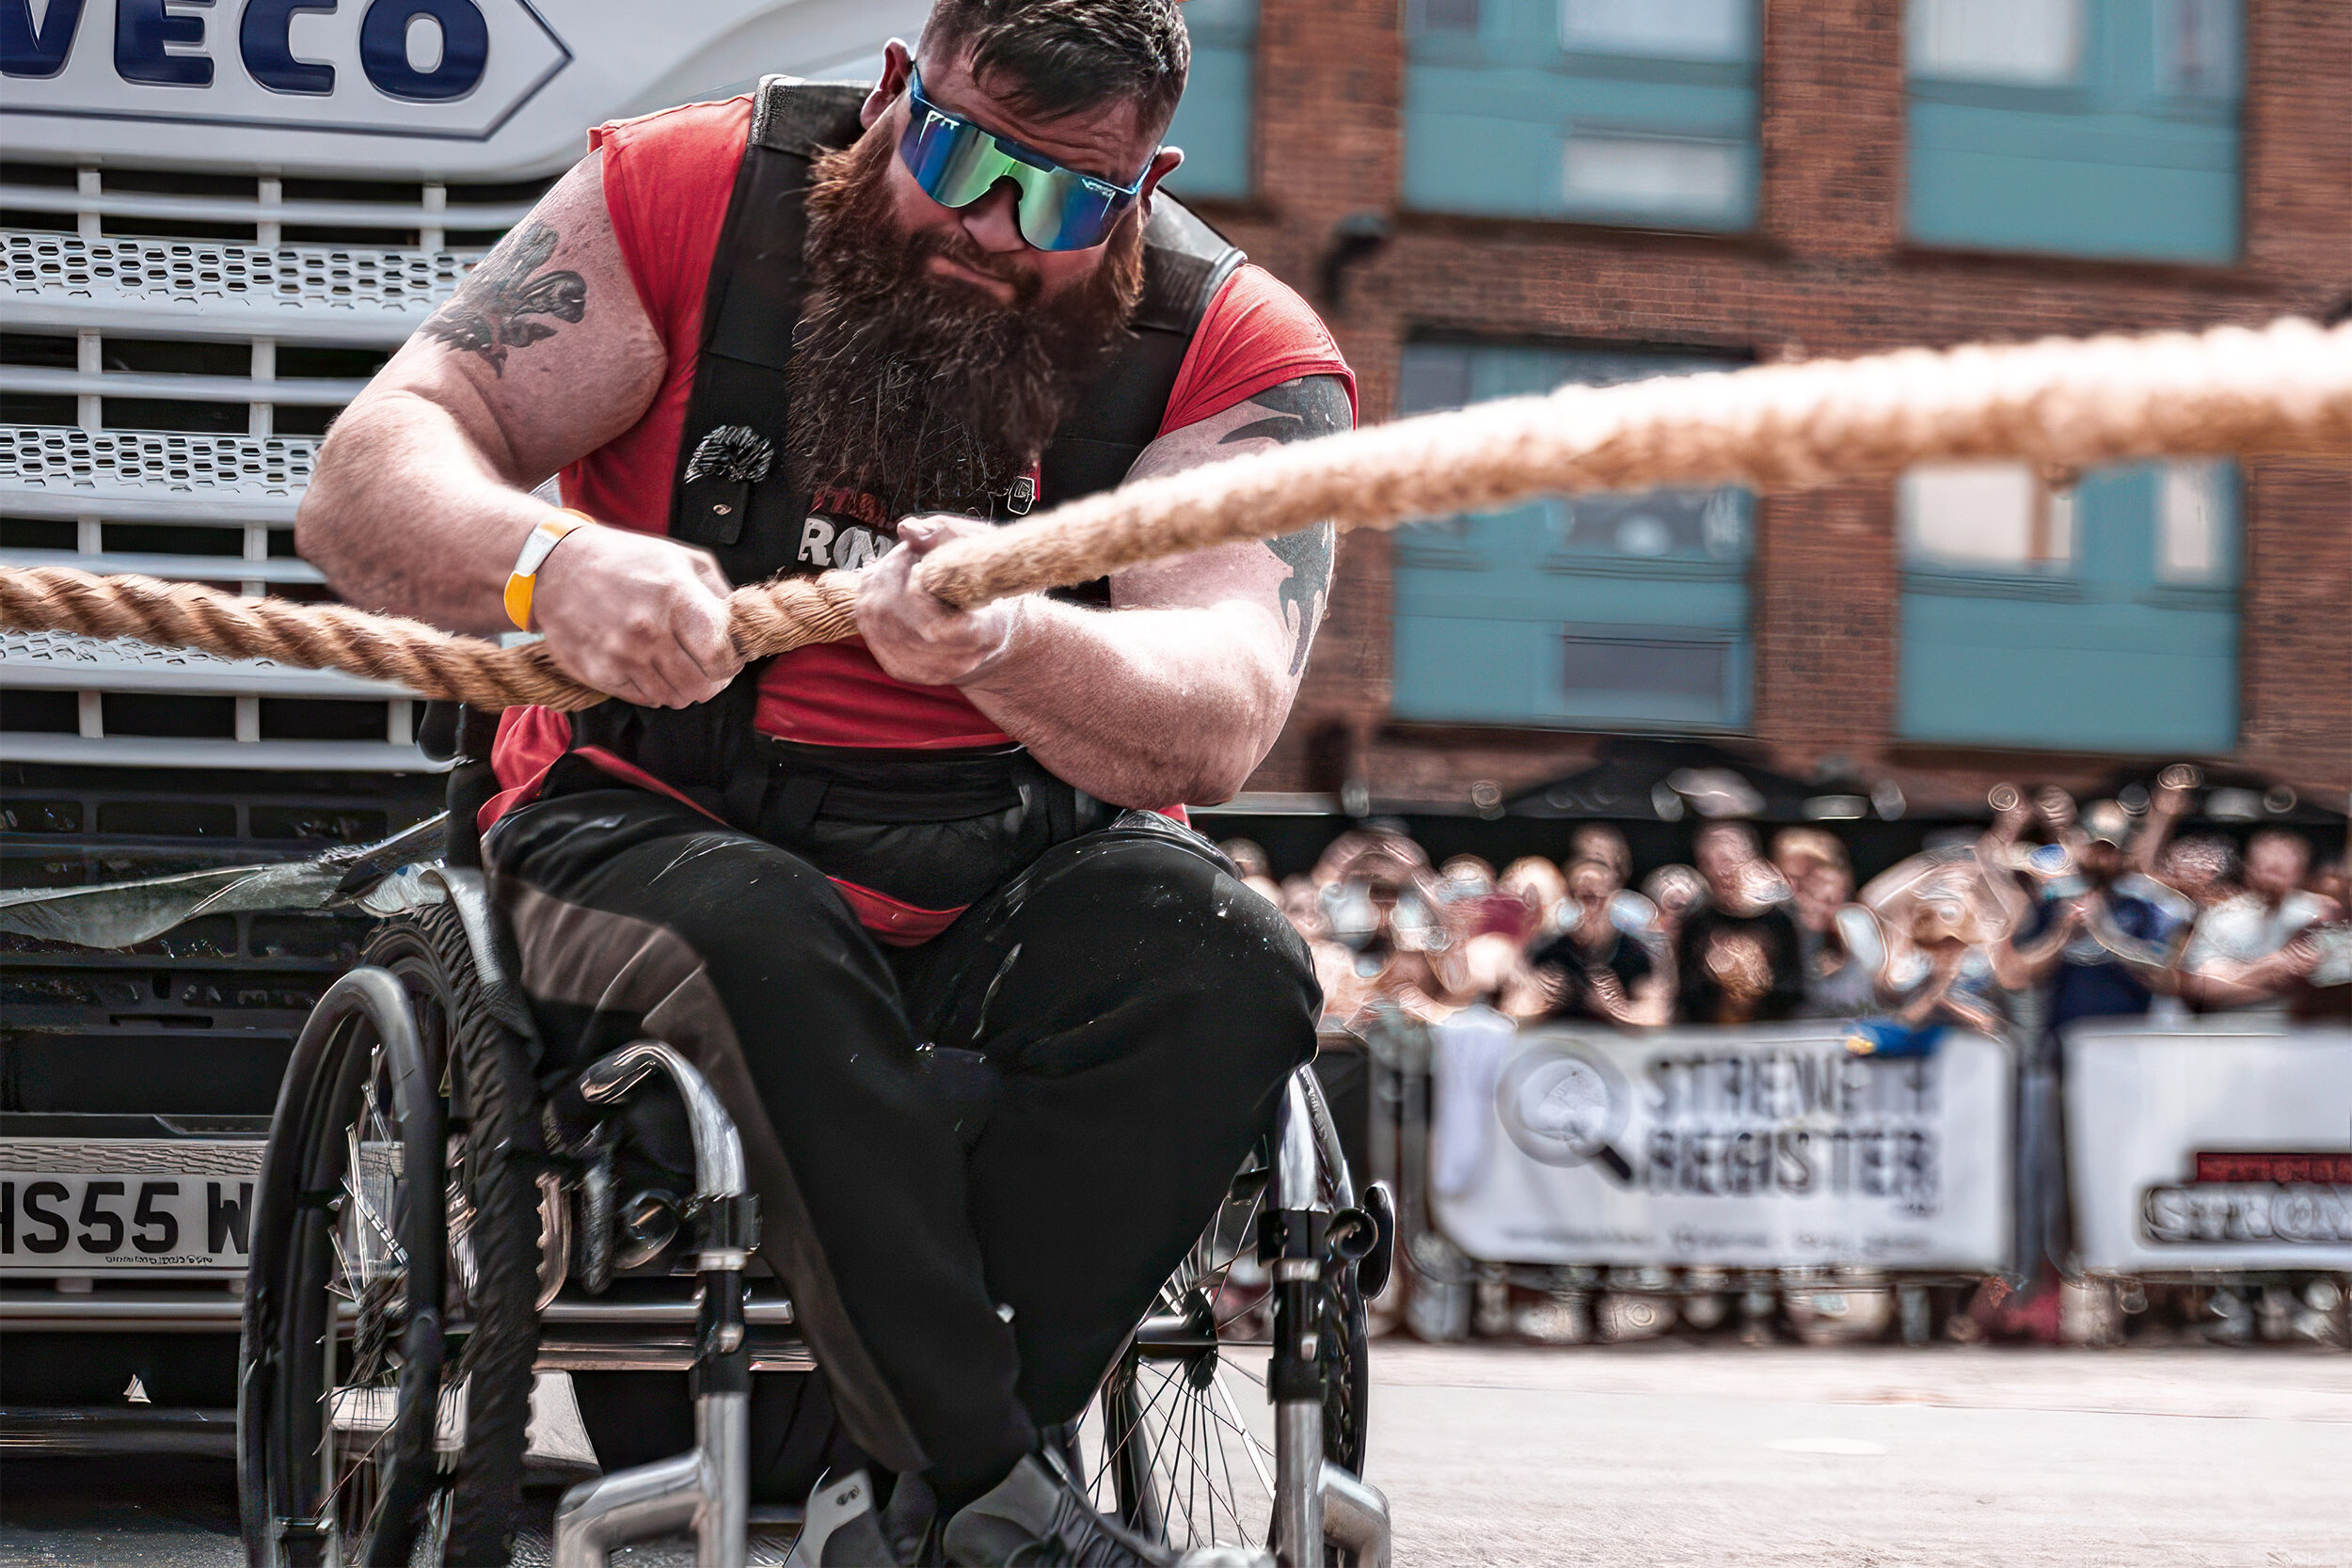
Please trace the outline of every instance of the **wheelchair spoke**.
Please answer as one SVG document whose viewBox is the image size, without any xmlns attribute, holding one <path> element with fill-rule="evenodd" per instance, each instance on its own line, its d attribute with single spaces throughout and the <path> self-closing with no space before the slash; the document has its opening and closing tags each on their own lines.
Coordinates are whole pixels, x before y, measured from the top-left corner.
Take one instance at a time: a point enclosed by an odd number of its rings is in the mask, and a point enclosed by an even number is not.
<svg viewBox="0 0 2352 1568">
<path fill-rule="evenodd" d="M 1137 1418 L 1121 1439 L 1131 1446 L 1161 1503 L 1162 1533 L 1170 1546 L 1255 1542 L 1261 1530 L 1253 1516 L 1272 1509 L 1273 1484 L 1263 1448 L 1240 1419 L 1238 1409 L 1221 1377 L 1213 1374 L 1208 1387 L 1194 1387 L 1189 1370 L 1170 1363 L 1137 1369 L 1151 1375 L 1137 1389 Z M 1263 1511 L 1244 1500 L 1246 1480 L 1254 1478 Z M 1237 1444 L 1245 1448 L 1245 1465 L 1237 1472 L 1232 1449 Z"/>
<path fill-rule="evenodd" d="M 1213 1386 L 1225 1408 L 1230 1423 L 1244 1435 L 1244 1451 L 1263 1491 L 1270 1497 L 1275 1494 L 1275 1480 L 1267 1468 L 1261 1446 L 1243 1425 L 1241 1416 L 1222 1374 L 1213 1381 Z"/>
<path fill-rule="evenodd" d="M 1100 1455 L 1090 1490 L 1104 1507 L 1116 1507 L 1132 1526 L 1178 1551 L 1203 1544 L 1264 1546 L 1270 1533 L 1280 1485 L 1270 1432 L 1262 1436 L 1244 1411 L 1263 1396 L 1272 1336 L 1270 1282 L 1256 1255 L 1258 1221 L 1273 1199 L 1264 1174 L 1248 1171 L 1157 1296 L 1154 1307 L 1093 1407 L 1100 1424 Z M 1340 1208 L 1343 1178 L 1328 1166 L 1331 1150 L 1325 1147 L 1312 1206 L 1325 1212 Z M 1331 1369 L 1336 1379 L 1349 1376 L 1344 1363 Z M 1326 1332 L 1346 1333 L 1335 1319 Z"/>
<path fill-rule="evenodd" d="M 1145 1409 L 1143 1402 L 1138 1399 L 1136 1402 L 1134 1415 L 1120 1431 L 1114 1433 L 1105 1430 L 1104 1440 L 1106 1468 L 1110 1456 L 1130 1446 L 1142 1442 Z"/>
<path fill-rule="evenodd" d="M 352 1562 L 384 1525 L 384 1511 L 392 1501 L 393 1438 L 400 1421 L 399 1325 L 407 1316 L 408 1252 L 400 1235 L 408 1196 L 403 1130 L 389 1114 L 385 1048 L 374 1045 L 342 1131 L 343 1158 L 340 1197 L 325 1233 L 329 1255 L 319 1285 L 328 1305 L 321 1353 L 317 1461 L 320 1490 L 314 1511 L 329 1528 L 331 1560 Z M 421 1521 L 437 1562 L 448 1512 L 445 1496 L 436 1495 L 437 1516 Z M 452 1389 L 443 1388 L 435 1424 L 437 1439 L 446 1424 Z"/>
<path fill-rule="evenodd" d="M 1182 1462 L 1188 1471 L 1184 1478 L 1187 1502 L 1185 1516 L 1197 1534 L 1213 1541 L 1220 1538 L 1219 1513 L 1238 1527 L 1240 1517 L 1224 1442 L 1218 1437 L 1212 1424 L 1216 1415 L 1207 1402 L 1187 1388 L 1182 1396 L 1187 1428 L 1186 1439 L 1170 1457 L 1171 1465 Z M 1206 1461 L 1214 1453 L 1225 1471 L 1225 1485 L 1221 1490 Z"/>
<path fill-rule="evenodd" d="M 326 1282 L 327 1293 L 356 1303 L 359 1293 L 350 1282 L 357 1273 L 344 1247 L 340 1227 L 327 1229 L 326 1238 L 333 1252 L 333 1268 Z"/>
<path fill-rule="evenodd" d="M 472 1234 L 476 1212 L 459 1169 L 453 1168 L 449 1173 L 444 1196 L 447 1231 L 448 1275 L 445 1283 L 452 1317 L 471 1317 L 473 1304 L 479 1292 L 479 1265 Z"/>
<path fill-rule="evenodd" d="M 383 1061 L 379 1045 L 364 1084 L 362 1110 L 346 1131 L 346 1161 L 342 1184 L 346 1197 L 343 1218 L 356 1219 L 367 1228 L 352 1237 L 353 1251 L 358 1253 L 359 1266 L 355 1271 L 351 1257 L 338 1245 L 338 1259 L 347 1278 L 357 1273 L 360 1287 L 372 1281 L 385 1266 L 405 1266 L 408 1258 L 386 1211 L 394 1208 L 403 1175 L 399 1129 L 387 1124 L 376 1097 L 377 1076 Z"/>
<path fill-rule="evenodd" d="M 1222 1377 L 1212 1378 L 1211 1386 L 1217 1396 L 1217 1405 L 1213 1405 L 1205 1399 L 1199 1401 L 1205 1418 L 1216 1422 L 1219 1430 L 1232 1433 L 1249 1450 L 1254 1464 L 1261 1444 L 1246 1424 Z M 1261 1469 L 1259 1480 L 1270 1488 L 1272 1479 Z"/>
</svg>

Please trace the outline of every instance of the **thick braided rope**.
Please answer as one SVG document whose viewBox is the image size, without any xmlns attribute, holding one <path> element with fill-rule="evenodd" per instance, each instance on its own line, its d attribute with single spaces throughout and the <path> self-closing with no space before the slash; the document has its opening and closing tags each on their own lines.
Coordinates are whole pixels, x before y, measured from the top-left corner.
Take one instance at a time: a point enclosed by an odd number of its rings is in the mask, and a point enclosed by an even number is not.
<svg viewBox="0 0 2352 1568">
<path fill-rule="evenodd" d="M 507 648 L 480 639 L 453 635 L 413 620 L 372 614 L 343 606 L 238 596 L 202 586 L 135 576 L 102 577 L 69 567 L 0 569 L 0 625 L 14 630 L 58 630 L 103 638 L 129 638 L 158 646 L 194 648 L 226 657 L 261 658 L 300 668 L 328 668 L 399 685 L 429 697 L 461 701 L 488 710 L 534 704 L 574 712 L 604 702 L 605 695 L 570 679 L 536 642 Z M 815 579 L 786 579 L 737 591 L 731 598 L 732 633 L 746 657 L 759 657 L 815 642 L 839 640 L 855 632 L 853 578 L 836 572 Z"/>
<path fill-rule="evenodd" d="M 968 608 L 1013 594 L 1082 582 L 1142 562 L 1290 532 L 1326 519 L 1357 529 L 1493 509 L 1548 494 L 1736 483 L 1780 490 L 1885 476 L 1918 462 L 2015 458 L 2059 469 L 2138 458 L 2268 451 L 2352 456 L 2352 325 L 2329 331 L 2292 319 L 2267 327 L 1917 351 L 1562 391 L 1401 420 L 1152 479 L 1077 501 L 1027 523 L 949 543 L 917 567 L 917 581 L 945 600 Z M 18 631 L 62 630 L 348 672 L 488 708 L 534 703 L 578 710 L 602 699 L 564 675 L 537 644 L 510 649 L 343 607 L 237 597 L 202 587 L 51 568 L 0 569 L 0 626 Z M 854 634 L 855 579 L 838 573 L 737 590 L 731 605 L 735 644 L 751 658 Z"/>
<path fill-rule="evenodd" d="M 1890 475 L 1914 463 L 2010 458 L 2066 469 L 2125 459 L 2268 451 L 2352 454 L 2352 325 L 2330 331 L 2289 319 L 2264 328 L 1924 350 L 1557 391 L 1395 421 L 1135 483 L 1068 504 L 1028 525 L 946 545 L 919 568 L 919 581 L 939 597 L 962 606 L 1089 578 L 1152 559 L 1289 532 L 1328 517 L 1343 528 L 1377 527 L 1511 505 L 1542 495 L 1737 483 L 1781 491 Z"/>
</svg>

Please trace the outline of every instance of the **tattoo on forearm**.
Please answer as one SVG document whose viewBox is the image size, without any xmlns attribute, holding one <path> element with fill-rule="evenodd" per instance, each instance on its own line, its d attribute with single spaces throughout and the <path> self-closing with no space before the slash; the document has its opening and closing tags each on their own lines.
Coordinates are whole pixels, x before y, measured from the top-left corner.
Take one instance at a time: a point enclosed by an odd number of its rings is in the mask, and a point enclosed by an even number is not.
<svg viewBox="0 0 2352 1568">
<path fill-rule="evenodd" d="M 451 300 L 423 324 L 421 330 L 453 348 L 480 355 L 501 378 L 509 350 L 527 347 L 555 334 L 557 327 L 538 316 L 576 325 L 584 315 L 587 292 L 584 279 L 575 271 L 557 269 L 532 277 L 552 256 L 559 244 L 558 231 L 544 223 L 530 222 L 508 236 L 476 267 Z"/>
<path fill-rule="evenodd" d="M 1255 437 L 1287 443 L 1349 429 L 1353 420 L 1344 388 L 1334 376 L 1297 377 L 1258 393 L 1245 406 L 1264 410 L 1267 416 L 1237 427 L 1219 438 L 1220 445 Z M 1336 533 L 1331 524 L 1325 523 L 1265 542 L 1267 549 L 1292 570 L 1277 594 L 1286 624 L 1295 606 L 1296 612 L 1296 639 L 1290 672 L 1295 676 L 1302 671 L 1319 621 L 1327 607 Z"/>
</svg>

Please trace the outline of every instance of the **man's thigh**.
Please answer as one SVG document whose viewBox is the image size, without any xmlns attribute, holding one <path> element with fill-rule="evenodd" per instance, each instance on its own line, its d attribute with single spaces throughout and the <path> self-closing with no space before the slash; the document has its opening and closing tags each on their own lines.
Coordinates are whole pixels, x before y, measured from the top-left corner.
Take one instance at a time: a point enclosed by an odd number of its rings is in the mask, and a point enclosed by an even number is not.
<svg viewBox="0 0 2352 1568">
<path fill-rule="evenodd" d="M 572 1065 L 647 1033 L 677 1044 L 740 1031 L 726 1016 L 784 987 L 815 991 L 804 1000 L 822 1014 L 844 1011 L 839 1027 L 905 1033 L 895 978 L 826 878 L 797 857 L 652 792 L 615 787 L 564 795 L 522 808 L 496 826 L 484 846 L 494 898 L 514 928 L 552 1068 Z"/>
<path fill-rule="evenodd" d="M 970 1206 L 993 1288 L 1014 1309 L 1024 1400 L 1040 1422 L 1068 1419 L 1200 1230 L 1271 1115 L 1289 1072 L 1311 1057 L 1320 995 L 1304 944 L 1275 907 L 1244 886 L 1206 841 L 1180 828 L 1132 822 L 1062 845 L 961 920 L 909 975 L 917 1032 L 934 1044 L 983 1052 L 1000 1079 L 972 1154 Z"/>
<path fill-rule="evenodd" d="M 962 1222 L 961 1151 L 919 1066 L 891 969 L 824 876 L 795 856 L 644 790 L 589 790 L 536 803 L 500 823 L 485 843 L 494 895 L 515 930 L 523 984 L 540 1022 L 551 1069 L 579 1065 L 644 1035 L 675 1047 L 708 1079 L 736 1122 L 762 1210 L 761 1256 L 786 1278 L 852 1426 L 870 1451 L 888 1460 L 915 1451 L 903 1438 L 920 1374 L 893 1363 L 927 1334 L 920 1315 L 939 1301 L 969 1293 L 973 1334 L 1000 1337 Z M 959 1344 L 962 1362 L 986 1361 L 988 1347 Z M 939 1231 L 946 1230 L 911 1252 L 905 1239 Z M 1011 1354 L 998 1353 L 1009 1386 Z"/>
</svg>

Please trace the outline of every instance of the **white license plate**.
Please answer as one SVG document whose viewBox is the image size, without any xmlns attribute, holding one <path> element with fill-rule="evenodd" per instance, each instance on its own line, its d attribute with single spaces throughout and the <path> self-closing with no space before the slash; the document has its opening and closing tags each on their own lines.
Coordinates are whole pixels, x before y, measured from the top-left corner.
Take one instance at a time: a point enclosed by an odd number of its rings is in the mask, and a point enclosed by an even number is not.
<svg viewBox="0 0 2352 1568">
<path fill-rule="evenodd" d="M 113 1273 L 235 1273 L 246 1268 L 255 1193 L 263 1147 L 260 1139 L 112 1140 L 14 1139 L 0 1141 L 0 1274 L 14 1276 Z"/>
</svg>

